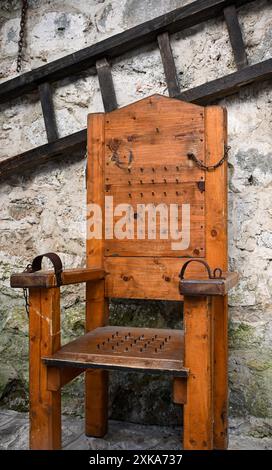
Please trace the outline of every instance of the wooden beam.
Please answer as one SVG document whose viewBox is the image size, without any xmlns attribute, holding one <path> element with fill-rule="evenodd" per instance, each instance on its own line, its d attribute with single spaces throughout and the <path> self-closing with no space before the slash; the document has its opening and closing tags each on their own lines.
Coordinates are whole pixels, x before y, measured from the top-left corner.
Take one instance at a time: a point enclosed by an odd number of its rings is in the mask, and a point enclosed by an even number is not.
<svg viewBox="0 0 272 470">
<path fill-rule="evenodd" d="M 45 126 L 48 142 L 52 142 L 58 139 L 58 134 L 56 122 L 52 92 L 52 88 L 50 84 L 45 82 L 39 86 L 39 92 L 42 109 L 44 120 Z"/>
<path fill-rule="evenodd" d="M 24 272 L 11 275 L 10 284 L 12 288 L 21 288 L 40 287 L 47 288 L 56 287 L 57 283 L 55 275 L 53 271 L 37 271 L 33 273 Z M 66 270 L 61 273 L 62 285 L 67 285 L 100 280 L 104 279 L 105 273 L 103 269 L 93 268 L 79 268 L 75 269 Z"/>
<path fill-rule="evenodd" d="M 60 288 L 44 289 L 32 288 L 29 293 L 30 310 L 29 311 L 29 373 L 30 419 L 30 448 L 34 450 L 53 450 L 61 448 L 61 398 L 60 391 L 49 391 L 47 388 L 47 367 L 42 361 L 41 356 L 50 355 L 55 352 L 60 348 Z"/>
<path fill-rule="evenodd" d="M 241 70 L 180 93 L 176 98 L 185 101 L 206 105 L 214 102 L 218 99 L 240 92 L 241 88 L 247 85 L 272 79 L 272 58 L 268 60 L 246 67 Z M 86 146 L 86 142 L 87 136 L 86 129 L 60 139 L 55 142 L 38 147 L 13 157 L 10 157 L 0 162 L 0 179 L 6 178 L 7 176 L 21 172 L 57 158 L 67 158 L 67 151 L 71 154 L 76 151 L 81 150 L 83 157 Z"/>
<path fill-rule="evenodd" d="M 189 369 L 189 376 L 187 382 L 187 399 L 183 410 L 184 416 L 183 423 L 184 435 L 183 450 L 209 450 L 213 449 L 213 389 L 212 385 L 213 377 L 213 345 L 212 316 L 211 307 L 208 298 L 204 296 L 198 298 L 186 296 L 184 299 L 184 328 L 185 332 L 184 363 L 185 367 Z"/>
<path fill-rule="evenodd" d="M 227 26 L 228 31 L 231 44 L 237 69 L 240 69 L 247 66 L 248 62 L 246 53 L 243 39 L 241 30 L 238 19 L 236 8 L 234 5 L 232 5 L 224 9 L 224 15 Z"/>
<path fill-rule="evenodd" d="M 177 377 L 177 375 L 174 379 L 173 384 L 173 391 L 172 395 L 173 401 L 176 404 L 182 404 L 182 405 L 186 404 L 187 400 L 187 379 L 184 377 Z"/>
<path fill-rule="evenodd" d="M 96 68 L 100 87 L 104 108 L 105 112 L 110 112 L 117 108 L 117 103 L 115 91 L 111 72 L 111 68 L 106 58 L 96 61 Z"/>
<path fill-rule="evenodd" d="M 105 114 L 101 113 L 88 115 L 88 149 L 87 172 L 87 207 L 91 204 L 98 204 L 102 211 L 102 230 L 105 230 L 104 224 L 105 216 L 105 177 L 104 173 L 105 163 Z M 104 370 L 97 370 L 93 371 L 87 371 L 85 375 L 85 434 L 88 436 L 103 437 L 107 431 L 108 421 L 108 372 Z M 96 282 L 91 282 L 86 284 L 86 319 L 85 326 L 86 332 L 91 331 L 108 323 L 109 312 L 108 299 L 105 298 L 105 284 L 104 279 Z M 91 237 L 89 233 L 90 227 L 89 223 L 90 213 L 87 213 L 87 239 L 86 244 L 87 266 L 95 266 L 101 269 L 104 267 L 104 239 L 98 239 Z"/>
<path fill-rule="evenodd" d="M 54 142 L 50 143 L 34 148 L 16 156 L 8 158 L 0 162 L 0 179 L 13 174 L 30 169 L 46 163 L 50 160 L 63 158 L 67 159 L 67 152 L 71 153 L 81 151 L 83 157 L 86 150 L 87 129 L 84 129 L 80 131 L 61 138 Z"/>
<path fill-rule="evenodd" d="M 203 105 L 209 104 L 219 99 L 236 93 L 240 91 L 242 87 L 250 84 L 272 79 L 272 59 L 269 59 L 256 64 L 248 66 L 238 71 L 203 84 L 183 92 L 175 98 Z"/>
<path fill-rule="evenodd" d="M 79 73 L 95 65 L 98 60 L 104 57 L 110 58 L 117 57 L 131 50 L 156 41 L 158 35 L 166 31 L 170 34 L 183 30 L 222 14 L 226 7 L 233 4 L 238 7 L 251 2 L 254 0 L 197 0 L 197 1 L 176 9 L 158 17 L 127 30 L 88 47 L 51 62 L 32 71 L 26 73 L 5 82 L 0 85 L 0 102 L 5 102 L 29 92 L 35 89 L 43 82 L 53 82 L 64 78 L 73 74 Z"/>
<path fill-rule="evenodd" d="M 214 449 L 226 449 L 228 445 L 228 305 L 227 296 L 217 296 L 211 298 L 213 323 L 214 349 L 213 392 L 213 441 Z M 206 221 L 206 260 L 212 269 L 220 266 L 222 270 L 227 270 L 228 260 L 228 241 L 227 237 L 228 229 L 228 196 L 227 192 L 228 184 L 227 180 L 228 170 L 228 163 L 226 161 L 214 172 L 208 172 L 206 175 L 206 199 L 205 203 Z M 222 150 L 227 144 L 227 114 L 225 109 L 218 106 L 213 106 L 205 108 L 205 134 L 206 156 L 206 164 L 211 165 L 218 161 L 222 154 Z"/>
<path fill-rule="evenodd" d="M 66 367 L 62 368 L 52 367 L 48 366 L 50 367 L 47 367 L 47 389 L 50 391 L 60 391 L 62 387 L 69 383 L 79 375 L 85 371 L 85 369 L 84 368 Z"/>
<path fill-rule="evenodd" d="M 166 32 L 158 36 L 158 43 L 162 60 L 163 65 L 169 94 L 170 97 L 174 97 L 180 93 L 180 90 L 176 70 L 175 64 L 171 47 L 169 34 Z"/>
<path fill-rule="evenodd" d="M 239 277 L 238 273 L 234 272 L 223 273 L 223 279 L 218 278 L 216 279 L 184 279 L 180 281 L 180 291 L 182 295 L 197 296 L 205 295 L 218 296 L 223 296 L 227 295 L 228 291 L 238 284 Z"/>
</svg>

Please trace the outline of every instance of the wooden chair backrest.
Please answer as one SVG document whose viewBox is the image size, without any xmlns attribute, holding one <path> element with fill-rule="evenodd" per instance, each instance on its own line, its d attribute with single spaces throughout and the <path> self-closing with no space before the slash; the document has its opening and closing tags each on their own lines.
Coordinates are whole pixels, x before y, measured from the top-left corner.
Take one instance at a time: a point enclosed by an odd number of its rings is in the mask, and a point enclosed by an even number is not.
<svg viewBox="0 0 272 470">
<path fill-rule="evenodd" d="M 158 95 L 154 95 L 120 109 L 107 113 L 89 114 L 88 122 L 87 204 L 98 204 L 102 209 L 103 230 L 101 240 L 90 236 L 93 227 L 88 226 L 87 235 L 87 266 L 104 267 L 107 273 L 104 293 L 108 297 L 177 300 L 181 299 L 178 289 L 178 276 L 181 268 L 185 261 L 191 258 L 205 259 L 212 268 L 219 267 L 225 270 L 227 266 L 227 163 L 225 162 L 214 171 L 206 172 L 187 156 L 191 152 L 206 165 L 212 165 L 222 158 L 226 141 L 226 116 L 224 110 L 219 106 L 203 107 Z M 140 240 L 137 236 L 137 204 L 167 204 L 179 204 L 179 217 L 182 211 L 182 204 L 190 204 L 190 242 L 187 248 L 178 251 L 172 249 L 173 239 L 160 239 L 158 229 L 154 239 L 147 239 L 147 227 Z M 113 236 L 115 223 L 120 219 L 121 213 L 113 218 L 114 224 L 104 222 L 105 211 L 110 215 L 112 199 L 113 211 L 117 204 L 129 204 L 133 207 L 132 220 L 127 229 L 127 239 L 118 239 Z M 203 276 L 203 267 L 193 262 L 188 276 Z M 93 217 L 92 211 L 88 210 L 88 221 Z"/>
</svg>

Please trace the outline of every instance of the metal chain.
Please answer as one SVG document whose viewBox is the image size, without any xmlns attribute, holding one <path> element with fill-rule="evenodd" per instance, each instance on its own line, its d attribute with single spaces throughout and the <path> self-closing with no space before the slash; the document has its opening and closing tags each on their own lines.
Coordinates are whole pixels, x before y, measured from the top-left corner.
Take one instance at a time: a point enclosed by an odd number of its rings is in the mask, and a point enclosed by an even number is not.
<svg viewBox="0 0 272 470">
<path fill-rule="evenodd" d="M 228 157 L 228 153 L 231 147 L 229 146 L 224 145 L 224 154 L 223 156 L 216 164 L 212 165 L 206 165 L 200 160 L 196 157 L 194 153 L 188 153 L 187 156 L 190 160 L 194 161 L 197 166 L 204 171 L 210 172 L 213 171 L 223 164 L 224 162 Z"/>
<path fill-rule="evenodd" d="M 29 316 L 29 305 L 28 294 L 28 290 L 27 288 L 23 288 L 23 294 L 25 302 L 25 308 L 28 318 Z"/>
<path fill-rule="evenodd" d="M 21 71 L 22 63 L 23 51 L 24 41 L 25 31 L 26 19 L 26 15 L 28 7 L 28 0 L 22 0 L 21 19 L 20 24 L 20 28 L 18 44 L 17 66 L 17 68 L 16 69 L 18 73 Z"/>
<path fill-rule="evenodd" d="M 25 302 L 25 308 L 28 318 L 29 316 L 29 305 L 28 294 L 28 290 L 27 288 L 23 288 L 23 294 Z M 31 272 L 31 264 L 27 264 L 26 269 L 25 267 L 24 272 Z"/>
</svg>

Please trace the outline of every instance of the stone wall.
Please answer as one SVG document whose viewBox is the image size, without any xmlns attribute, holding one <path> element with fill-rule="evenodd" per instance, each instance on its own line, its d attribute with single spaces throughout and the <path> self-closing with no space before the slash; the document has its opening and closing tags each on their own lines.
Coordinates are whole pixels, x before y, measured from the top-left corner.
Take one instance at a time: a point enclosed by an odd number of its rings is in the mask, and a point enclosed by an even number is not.
<svg viewBox="0 0 272 470">
<path fill-rule="evenodd" d="M 271 82 L 244 88 L 239 94 L 220 101 L 228 110 L 230 154 L 229 163 L 229 243 L 230 267 L 241 274 L 241 283 L 230 297 L 230 412 L 236 416 L 253 416 L 267 420 L 272 417 L 271 297 L 272 281 L 272 211 L 271 207 L 272 169 L 272 132 Z M 21 270 L 38 253 L 50 250 L 60 253 L 66 267 L 85 266 L 85 189 L 84 178 L 85 160 L 69 154 L 61 163 L 51 163 L 19 177 L 12 177 L 0 185 L 1 202 L 0 253 L 1 284 L 0 349 L 0 405 L 19 410 L 26 410 L 28 405 L 27 386 L 27 322 L 22 292 L 8 288 L 11 271 Z M 180 0 L 30 0 L 27 21 L 27 44 L 23 64 L 23 73 L 189 2 Z M 172 37 L 172 45 L 181 88 L 185 89 L 234 71 L 235 67 L 225 23 L 221 20 L 213 20 Z M 113 417 L 137 422 L 173 424 L 179 421 L 179 408 L 171 404 L 169 380 L 161 377 L 150 378 L 120 373 L 111 378 L 111 408 Z M 137 55 L 128 54 L 113 62 L 113 77 L 118 103 L 122 106 L 154 93 L 168 94 L 158 48 L 149 46 L 139 50 Z M 46 142 L 42 113 L 37 95 L 33 94 L 0 106 L 1 160 Z M 66 80 L 59 83 L 54 96 L 59 132 L 63 136 L 86 127 L 87 112 L 103 111 L 97 77 L 84 73 L 73 84 Z M 239 15 L 249 58 L 251 64 L 271 57 L 272 39 L 272 6 L 270 1 L 258 1 L 242 8 Z M 177 327 L 180 322 L 180 305 L 162 302 L 145 304 L 141 302 L 118 302 L 111 305 L 111 323 L 122 324 Z M 1 81 L 15 77 L 18 30 L 20 18 L 20 2 L 16 0 L 3 0 L 0 7 Z M 80 286 L 63 288 L 62 308 L 64 341 L 68 340 L 83 332 L 84 304 L 84 292 Z M 83 389 L 81 381 L 77 381 L 64 389 L 64 412 L 74 414 L 81 414 L 83 410 Z"/>
</svg>

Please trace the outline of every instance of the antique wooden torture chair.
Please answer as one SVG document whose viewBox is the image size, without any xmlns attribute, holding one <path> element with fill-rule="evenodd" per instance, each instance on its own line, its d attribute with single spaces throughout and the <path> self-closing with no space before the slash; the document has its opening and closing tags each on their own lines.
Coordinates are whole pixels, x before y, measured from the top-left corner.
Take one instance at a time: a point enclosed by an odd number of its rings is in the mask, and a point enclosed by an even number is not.
<svg viewBox="0 0 272 470">
<path fill-rule="evenodd" d="M 87 235 L 87 268 L 63 270 L 59 258 L 53 254 L 49 254 L 56 271 L 41 271 L 41 257 L 36 258 L 27 272 L 11 275 L 11 286 L 29 288 L 30 313 L 29 317 L 30 361 L 30 447 L 34 449 L 56 449 L 61 447 L 61 388 L 79 374 L 85 371 L 86 434 L 90 436 L 103 436 L 107 430 L 107 392 L 108 370 L 115 369 L 171 374 L 173 378 L 173 401 L 184 406 L 184 429 L 183 444 L 185 449 L 223 449 L 227 447 L 227 406 L 228 398 L 227 375 L 227 291 L 237 283 L 237 274 L 227 272 L 227 179 L 226 144 L 226 113 L 219 106 L 203 107 L 156 95 L 112 112 L 88 115 L 87 203 L 99 205 L 102 209 L 102 237 L 94 236 L 90 223 Z M 114 327 L 108 326 L 108 298 L 121 298 L 179 300 L 184 302 L 183 330 Z M 188 239 L 180 249 L 174 249 L 170 238 L 147 234 L 147 224 L 144 233 L 132 233 L 134 224 L 139 222 L 138 206 L 147 203 L 154 209 L 159 204 L 176 205 L 183 218 L 182 208 L 190 206 L 190 224 L 183 236 Z M 61 348 L 60 339 L 60 285 L 86 283 L 86 334 Z M 121 237 L 116 236 L 114 225 L 120 219 L 124 206 L 105 224 L 104 216 L 112 211 L 111 200 L 115 208 L 118 204 L 131 204 L 133 218 L 128 220 L 130 229 Z M 159 214 L 153 213 L 153 222 L 159 223 Z M 88 216 L 90 220 L 93 215 L 90 210 Z"/>
</svg>

